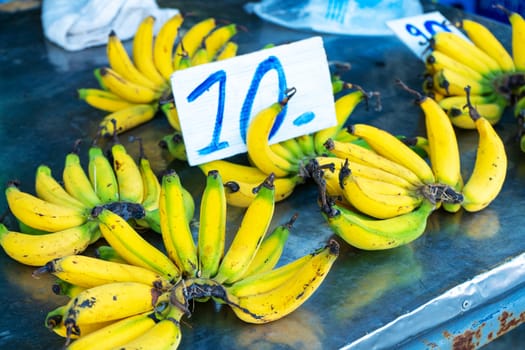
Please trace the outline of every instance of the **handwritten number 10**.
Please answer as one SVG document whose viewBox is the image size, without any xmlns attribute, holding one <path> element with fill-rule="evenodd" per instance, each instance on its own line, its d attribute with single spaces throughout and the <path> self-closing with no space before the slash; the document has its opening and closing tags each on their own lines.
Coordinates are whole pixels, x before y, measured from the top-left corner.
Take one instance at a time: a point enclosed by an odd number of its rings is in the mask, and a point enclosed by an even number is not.
<svg viewBox="0 0 525 350">
<path fill-rule="evenodd" d="M 216 118 L 212 138 L 211 143 L 197 152 L 201 155 L 209 154 L 215 151 L 228 147 L 228 141 L 219 142 L 220 132 L 221 132 L 224 113 L 225 91 L 226 74 L 223 69 L 212 74 L 189 94 L 187 98 L 188 102 L 191 102 L 198 98 L 204 92 L 208 90 L 211 86 L 217 82 L 219 83 L 219 92 L 217 110 Z"/>
<path fill-rule="evenodd" d="M 219 89 L 217 109 L 214 127 L 211 142 L 206 146 L 198 150 L 199 155 L 206 155 L 230 146 L 227 141 L 220 141 L 224 115 L 226 74 L 224 70 L 220 70 L 211 74 L 188 95 L 187 102 L 193 102 L 200 96 L 211 88 L 215 83 L 219 83 Z M 255 72 L 243 104 L 241 109 L 240 120 L 240 130 L 241 136 L 244 142 L 246 141 L 246 133 L 253 104 L 260 82 L 265 75 L 271 70 L 275 70 L 278 78 L 279 92 L 278 101 L 282 100 L 285 96 L 286 86 L 286 80 L 283 68 L 278 58 L 274 56 L 270 56 L 259 64 Z M 278 130 L 282 123 L 286 112 L 286 105 L 278 116 L 270 133 L 270 137 Z"/>
</svg>

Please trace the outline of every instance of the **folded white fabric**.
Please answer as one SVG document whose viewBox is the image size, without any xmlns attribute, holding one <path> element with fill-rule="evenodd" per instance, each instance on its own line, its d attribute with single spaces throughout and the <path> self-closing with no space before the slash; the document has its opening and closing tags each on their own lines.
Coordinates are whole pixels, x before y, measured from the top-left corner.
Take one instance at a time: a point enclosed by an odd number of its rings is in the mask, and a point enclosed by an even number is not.
<svg viewBox="0 0 525 350">
<path fill-rule="evenodd" d="M 107 43 L 108 34 L 113 30 L 121 40 L 132 38 L 141 20 L 147 16 L 152 15 L 156 18 L 155 31 L 159 30 L 160 26 L 169 18 L 179 12 L 179 9 L 159 8 L 154 0 L 43 0 L 42 5 L 42 23 L 44 34 L 47 39 L 67 50 L 74 51 Z"/>
</svg>

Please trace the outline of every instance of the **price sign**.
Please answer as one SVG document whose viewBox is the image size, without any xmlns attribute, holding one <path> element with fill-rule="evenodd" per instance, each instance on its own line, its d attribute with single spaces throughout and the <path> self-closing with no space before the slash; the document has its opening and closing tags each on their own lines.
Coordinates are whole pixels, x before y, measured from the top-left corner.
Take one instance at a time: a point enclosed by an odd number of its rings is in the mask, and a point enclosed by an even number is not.
<svg viewBox="0 0 525 350">
<path fill-rule="evenodd" d="M 284 98 L 287 88 L 296 88 L 296 93 L 286 106 L 275 122 L 270 137 L 270 143 L 274 143 L 336 125 L 335 109 L 329 69 L 323 43 L 319 36 L 247 54 L 178 71 L 171 76 L 172 89 L 178 112 L 189 164 L 194 165 L 246 152 L 246 134 L 250 121 L 257 112 Z"/>
<path fill-rule="evenodd" d="M 467 40 L 469 40 L 462 32 L 451 23 L 439 12 L 435 11 L 421 15 L 388 21 L 387 24 L 394 32 L 408 47 L 412 51 L 423 61 L 430 51 L 428 50 L 430 37 L 436 33 L 442 31 L 454 32 Z"/>
</svg>

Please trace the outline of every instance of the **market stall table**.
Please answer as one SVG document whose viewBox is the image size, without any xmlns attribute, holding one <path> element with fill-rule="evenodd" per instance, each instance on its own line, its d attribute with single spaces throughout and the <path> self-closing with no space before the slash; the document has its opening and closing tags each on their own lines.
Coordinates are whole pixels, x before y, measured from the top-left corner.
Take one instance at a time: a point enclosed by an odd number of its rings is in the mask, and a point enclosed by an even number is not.
<svg viewBox="0 0 525 350">
<path fill-rule="evenodd" d="M 391 348 L 400 344 L 414 348 L 446 348 L 463 345 L 472 348 L 485 344 L 523 322 L 525 303 L 522 287 L 525 282 L 525 250 L 523 220 L 525 189 L 524 157 L 515 139 L 515 121 L 509 109 L 496 127 L 507 147 L 509 163 L 507 179 L 499 197 L 486 209 L 477 213 L 459 212 L 453 215 L 440 210 L 431 215 L 425 235 L 409 245 L 388 251 L 368 252 L 355 249 L 341 241 L 341 254 L 319 290 L 299 309 L 281 320 L 265 325 L 251 325 L 238 320 L 229 308 L 217 308 L 212 302 L 192 304 L 193 316 L 183 319 L 181 349 L 243 348 L 352 349 Z M 17 179 L 25 190 L 32 191 L 35 171 L 39 164 L 46 164 L 57 174 L 62 171 L 64 158 L 77 139 L 82 139 L 81 154 L 85 156 L 103 113 L 77 99 L 76 89 L 96 86 L 93 69 L 106 64 L 105 46 L 68 53 L 45 40 L 42 34 L 39 9 L 16 14 L 1 14 L 0 46 L 0 96 L 1 184 Z M 351 63 L 351 69 L 342 73 L 345 80 L 381 93 L 382 110 L 366 109 L 362 103 L 352 115 L 351 121 L 371 123 L 397 134 L 412 136 L 424 134 L 423 118 L 412 97 L 394 84 L 396 77 L 413 87 L 420 88 L 424 66 L 395 36 L 369 37 L 322 35 L 329 60 Z M 50 290 L 54 280 L 52 276 L 31 277 L 33 268 L 21 265 L 1 252 L 0 257 L 0 306 L 2 313 L 0 324 L 0 349 L 60 349 L 65 340 L 44 327 L 46 313 L 64 303 L 64 297 L 54 295 Z M 254 51 L 269 43 L 280 44 L 310 37 L 318 34 L 281 28 L 246 13 L 240 1 L 207 2 L 203 1 L 158 1 L 161 6 L 177 7 L 192 14 L 187 17 L 188 24 L 209 16 L 239 24 L 247 30 L 236 35 L 241 53 Z M 292 260 L 323 245 L 333 234 L 322 218 L 316 200 L 316 186 L 308 183 L 297 188 L 291 197 L 277 205 L 273 225 L 287 221 L 295 212 L 300 213 L 285 249 L 281 263 Z M 199 169 L 171 159 L 158 145 L 158 141 L 171 130 L 166 119 L 160 116 L 120 137 L 133 155 L 138 156 L 138 145 L 128 141 L 127 136 L 141 136 L 145 146 L 145 151 L 158 174 L 169 168 L 176 170 L 197 200 L 202 192 L 205 178 Z M 464 171 L 467 175 L 473 165 L 477 140 L 476 132 L 457 129 Z M 510 41 L 510 26 L 480 18 L 508 46 Z M 454 9 L 425 3 L 425 11 L 440 10 L 451 21 L 466 15 Z M 243 210 L 232 208 L 228 213 L 230 222 L 238 222 Z M 145 236 L 160 246 L 161 240 L 159 234 L 147 232 Z M 13 217 L 6 215 L 5 225 L 17 227 Z M 0 213 L 7 212 L 7 204 L 4 199 L 0 203 Z"/>
</svg>

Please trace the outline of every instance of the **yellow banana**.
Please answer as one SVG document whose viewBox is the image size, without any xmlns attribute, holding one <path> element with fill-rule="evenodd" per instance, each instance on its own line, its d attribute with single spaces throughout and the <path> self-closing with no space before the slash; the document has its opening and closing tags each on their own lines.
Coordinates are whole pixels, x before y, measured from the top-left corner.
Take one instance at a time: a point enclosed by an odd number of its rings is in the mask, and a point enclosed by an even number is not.
<svg viewBox="0 0 525 350">
<path fill-rule="evenodd" d="M 139 71 L 130 58 L 125 48 L 120 39 L 112 29 L 108 37 L 108 42 L 106 48 L 108 61 L 111 68 L 117 73 L 129 81 L 138 85 L 145 86 L 154 90 L 161 90 L 162 86 L 155 83 Z"/>
<path fill-rule="evenodd" d="M 322 282 L 331 268 L 339 253 L 339 245 L 335 240 L 331 240 L 327 246 L 313 253 L 313 257 L 306 262 L 297 273 L 295 277 L 285 281 L 282 285 L 264 293 L 239 297 L 229 294 L 226 297 L 226 302 L 232 309 L 238 318 L 246 322 L 260 324 L 277 320 L 291 313 L 300 306 L 315 292 Z"/>
<path fill-rule="evenodd" d="M 160 107 L 162 111 L 166 117 L 171 127 L 177 131 L 181 131 L 180 121 L 179 119 L 178 112 L 174 103 L 175 102 L 169 102 L 161 105 L 161 107 Z"/>
<path fill-rule="evenodd" d="M 147 104 L 135 104 L 109 114 L 105 116 L 99 125 L 104 136 L 112 136 L 115 132 L 119 134 L 143 124 L 154 118 L 157 110 L 157 105 Z"/>
<path fill-rule="evenodd" d="M 40 165 L 37 169 L 35 179 L 35 192 L 38 197 L 48 202 L 62 206 L 77 208 L 81 210 L 88 210 L 90 208 L 69 194 L 62 186 L 52 175 L 51 169 L 45 165 Z"/>
<path fill-rule="evenodd" d="M 70 299 L 73 298 L 81 292 L 86 289 L 86 288 L 74 285 L 70 283 L 57 278 L 55 282 L 52 286 L 52 290 L 54 294 L 59 295 L 63 295 L 69 297 Z"/>
<path fill-rule="evenodd" d="M 340 169 L 347 160 L 340 159 L 336 157 L 319 157 L 319 156 L 310 161 L 307 167 L 309 176 L 320 186 L 325 190 L 327 195 L 334 198 L 334 200 L 344 201 L 349 204 L 344 197 L 343 190 L 340 185 L 339 176 Z"/>
<path fill-rule="evenodd" d="M 100 229 L 104 238 L 115 250 L 120 256 L 131 264 L 149 269 L 159 273 L 170 281 L 177 281 L 180 277 L 180 272 L 177 266 L 162 252 L 143 238 L 121 217 L 107 209 L 95 210 L 94 216 L 96 216 L 100 223 Z"/>
<path fill-rule="evenodd" d="M 104 203 L 114 202 L 119 200 L 118 184 L 117 179 L 110 160 L 106 156 L 101 148 L 96 145 L 92 145 L 88 151 L 89 158 L 88 169 L 88 176 L 97 196 Z"/>
<path fill-rule="evenodd" d="M 104 284 L 118 282 L 137 282 L 149 285 L 160 290 L 166 289 L 170 286 L 169 282 L 157 273 L 151 270 L 142 267 L 121 263 L 113 262 L 82 255 L 68 255 L 48 261 L 45 265 L 33 272 L 33 275 L 37 276 L 46 273 L 50 273 L 64 281 L 80 287 L 89 288 Z"/>
<path fill-rule="evenodd" d="M 225 160 L 216 160 L 200 164 L 199 167 L 205 175 L 210 172 L 208 171 L 217 170 L 221 176 L 223 182 L 235 180 L 243 182 L 248 182 L 258 184 L 262 183 L 266 178 L 268 176 L 256 167 L 240 164 Z"/>
<path fill-rule="evenodd" d="M 176 39 L 180 28 L 183 22 L 183 16 L 178 12 L 164 23 L 156 36 L 153 47 L 153 59 L 156 67 L 159 72 L 164 78 L 165 80 L 169 81 L 170 77 L 174 70 L 172 63 L 172 56 Z"/>
<path fill-rule="evenodd" d="M 161 95 L 161 93 L 148 87 L 134 83 L 126 79 L 109 67 L 103 67 L 95 70 L 95 75 L 102 84 L 110 91 L 123 99 L 136 104 L 148 104 L 158 99 Z"/>
<path fill-rule="evenodd" d="M 144 190 L 142 205 L 146 211 L 151 211 L 155 210 L 159 208 L 159 202 L 160 198 L 161 186 L 159 179 L 153 170 L 150 163 L 149 159 L 145 156 L 141 146 L 141 153 L 139 161 L 139 168 L 142 178 Z"/>
<path fill-rule="evenodd" d="M 67 304 L 64 323 L 69 335 L 80 325 L 98 323 L 117 320 L 153 310 L 155 302 L 160 293 L 159 291 L 149 285 L 135 282 L 116 282 L 101 285 L 84 290 L 80 293 Z"/>
<path fill-rule="evenodd" d="M 135 203 L 142 203 L 144 194 L 144 185 L 140 169 L 138 165 L 133 158 L 127 151 L 124 145 L 116 141 L 111 148 L 111 152 L 113 160 L 113 167 L 117 178 L 119 195 L 120 201 L 125 201 Z"/>
<path fill-rule="evenodd" d="M 157 176 L 154 172 L 148 159 L 145 155 L 142 142 L 140 138 L 138 139 L 140 147 L 139 164 L 139 168 L 142 179 L 144 191 L 141 205 L 144 209 L 145 214 L 143 218 L 135 218 L 135 223 L 139 226 L 149 228 L 156 232 L 161 233 L 160 224 L 159 203 L 160 197 L 161 185 Z"/>
<path fill-rule="evenodd" d="M 325 151 L 324 144 L 329 138 L 333 138 L 344 126 L 353 111 L 357 106 L 365 97 L 364 92 L 360 89 L 346 94 L 336 99 L 335 104 L 336 119 L 337 123 L 336 126 L 326 128 L 316 132 L 314 135 L 314 141 L 316 153 L 321 156 Z"/>
<path fill-rule="evenodd" d="M 6 199 L 10 210 L 16 218 L 30 227 L 41 230 L 51 232 L 63 230 L 81 225 L 87 221 L 89 213 L 84 210 L 72 207 L 67 207 L 51 203 L 41 199 L 29 193 L 21 191 L 15 184 L 10 183 L 5 190 Z"/>
<path fill-rule="evenodd" d="M 216 170 L 212 170 L 207 173 L 206 185 L 201 198 L 199 227 L 198 236 L 198 249 L 199 277 L 206 278 L 216 275 L 219 265 L 224 253 L 226 233 L 226 220 L 227 206 L 225 190 L 220 173 Z"/>
<path fill-rule="evenodd" d="M 223 182 L 227 190 L 225 191 L 228 204 L 237 207 L 248 207 L 252 202 L 256 196 L 257 189 L 262 181 L 248 182 L 233 180 Z M 289 177 L 275 178 L 273 182 L 275 189 L 274 197 L 276 202 L 279 202 L 289 197 L 297 185 L 303 181 L 300 176 L 291 176 Z"/>
<path fill-rule="evenodd" d="M 205 48 L 208 56 L 210 60 L 213 60 L 219 52 L 232 38 L 237 32 L 237 25 L 233 23 L 219 27 L 215 29 L 208 34 L 203 40 L 203 45 Z"/>
<path fill-rule="evenodd" d="M 214 57 L 210 56 L 206 48 L 204 47 L 200 47 L 191 58 L 190 64 L 192 67 L 211 62 L 213 58 Z"/>
<path fill-rule="evenodd" d="M 375 152 L 407 168 L 417 175 L 418 178 L 424 183 L 434 183 L 435 179 L 431 167 L 427 162 L 395 136 L 387 131 L 371 125 L 361 123 L 349 126 L 349 131 L 356 136 L 363 138 Z"/>
<path fill-rule="evenodd" d="M 502 44 L 486 26 L 475 20 L 464 18 L 459 25 L 466 33 L 469 38 L 473 43 L 496 61 L 497 61 L 503 72 L 511 72 L 515 70 L 514 62 L 511 56 Z"/>
<path fill-rule="evenodd" d="M 317 156 L 316 155 L 315 144 L 314 139 L 314 135 L 312 134 L 305 134 L 307 135 L 302 135 L 295 138 L 296 142 L 298 143 L 301 149 L 303 156 L 308 158 Z"/>
<path fill-rule="evenodd" d="M 70 350 L 89 350 L 93 349 L 104 350 L 111 350 L 120 346 L 134 339 L 153 327 L 157 321 L 152 312 L 147 312 L 127 317 L 121 320 L 116 321 L 104 327 L 94 331 L 86 335 L 83 335 L 68 345 L 65 349 Z"/>
<path fill-rule="evenodd" d="M 489 84 L 482 81 L 472 79 L 462 74 L 453 71 L 446 68 L 442 68 L 433 75 L 434 83 L 434 90 L 446 96 L 455 95 L 465 95 L 464 86 L 472 86 L 472 94 L 478 95 L 489 94 L 493 92 L 493 88 Z"/>
<path fill-rule="evenodd" d="M 181 333 L 179 321 L 185 313 L 174 306 L 165 318 L 156 323 L 155 325 L 147 330 L 137 337 L 124 344 L 118 346 L 118 350 L 134 350 L 138 349 L 151 350 L 164 350 L 177 349 L 181 340 Z"/>
<path fill-rule="evenodd" d="M 108 245 L 99 245 L 95 250 L 95 257 L 96 257 L 103 260 L 121 263 L 127 263 L 127 261 L 120 256 L 113 247 L 112 247 Z"/>
<path fill-rule="evenodd" d="M 431 68 L 431 73 L 435 73 L 443 69 L 449 70 L 459 74 L 474 81 L 481 81 L 484 79 L 483 75 L 466 65 L 448 56 L 444 53 L 440 51 L 432 51 L 426 58 L 426 65 Z"/>
<path fill-rule="evenodd" d="M 278 155 L 271 149 L 268 140 L 271 130 L 276 118 L 283 108 L 288 102 L 295 92 L 295 88 L 288 92 L 286 97 L 281 101 L 274 103 L 260 111 L 254 116 L 248 127 L 246 138 L 246 145 L 248 154 L 255 166 L 268 175 L 273 173 L 277 177 L 284 177 L 298 170 L 297 165 Z"/>
<path fill-rule="evenodd" d="M 289 151 L 287 152 L 291 153 L 291 155 L 290 159 L 296 162 L 297 163 L 306 157 L 306 155 L 304 154 L 300 144 L 298 141 L 298 138 L 291 138 L 270 146 L 271 148 L 275 145 L 281 145 Z"/>
<path fill-rule="evenodd" d="M 420 178 L 414 172 L 402 165 L 380 155 L 372 150 L 360 146 L 351 142 L 341 142 L 329 139 L 325 144 L 326 149 L 337 157 L 335 160 L 336 169 L 342 165 L 341 161 L 348 160 L 349 166 L 356 175 L 377 179 L 383 178 L 386 181 L 409 187 L 411 185 L 417 187 L 423 184 Z M 321 165 L 330 161 L 330 157 L 317 157 L 316 159 Z"/>
<path fill-rule="evenodd" d="M 183 187 L 181 183 L 179 175 L 174 171 L 170 171 L 163 175 L 161 183 L 161 189 L 159 205 L 161 232 L 164 244 L 169 257 L 180 267 L 184 275 L 188 277 L 192 277 L 196 276 L 199 265 L 196 245 L 194 241 L 189 221 L 185 213 L 185 205 L 183 197 Z"/>
<path fill-rule="evenodd" d="M 100 89 L 90 88 L 82 88 L 78 89 L 78 93 L 79 99 L 84 101 L 91 106 L 101 110 L 109 112 L 113 112 L 129 107 L 134 104 L 109 91 L 104 90 Z"/>
<path fill-rule="evenodd" d="M 404 187 L 397 184 L 377 179 L 370 178 L 357 175 L 352 171 L 353 177 L 357 179 L 358 183 L 365 192 L 372 191 L 378 193 L 387 195 L 402 196 L 417 196 L 417 189 Z"/>
<path fill-rule="evenodd" d="M 238 280 L 248 268 L 254 257 L 267 231 L 273 216 L 275 205 L 275 199 L 274 195 L 275 189 L 273 183 L 273 176 L 271 176 L 261 184 L 254 199 L 248 207 L 232 242 L 220 264 L 217 274 L 213 276 L 215 281 L 219 283 L 232 283 Z"/>
<path fill-rule="evenodd" d="M 506 14 L 511 25 L 512 31 L 512 56 L 515 68 L 519 71 L 525 71 L 525 48 L 523 47 L 523 43 L 525 40 L 525 20 L 518 12 L 510 11 L 501 5 L 495 5 L 495 7 L 501 10 Z"/>
<path fill-rule="evenodd" d="M 297 274 L 308 261 L 313 258 L 314 254 L 307 254 L 288 263 L 277 268 L 249 275 L 229 286 L 225 287 L 228 293 L 235 295 L 237 297 L 242 297 L 266 293 L 274 289 L 279 287 L 289 280 L 296 277 Z"/>
<path fill-rule="evenodd" d="M 178 131 L 175 131 L 172 133 L 164 136 L 159 142 L 160 147 L 167 150 L 171 156 L 178 160 L 186 161 L 187 159 L 186 151 L 182 133 Z"/>
<path fill-rule="evenodd" d="M 505 110 L 505 106 L 502 102 L 495 101 L 494 102 L 475 104 L 475 107 L 479 114 L 484 118 L 492 125 L 497 124 L 500 120 Z M 476 129 L 475 123 L 472 119 L 469 114 L 468 109 L 462 108 L 458 108 L 452 107 L 447 113 L 449 117 L 452 124 L 457 127 L 464 129 Z"/>
<path fill-rule="evenodd" d="M 111 321 L 102 322 L 98 322 L 87 324 L 78 325 L 73 329 L 68 329 L 64 322 L 67 316 L 68 304 L 57 307 L 46 315 L 45 322 L 46 327 L 51 330 L 58 335 L 66 339 L 66 343 L 69 343 L 71 339 L 77 339 L 82 335 L 86 335 L 104 327 L 108 325 Z"/>
<path fill-rule="evenodd" d="M 179 62 L 177 70 L 182 70 L 191 67 L 191 58 L 186 51 L 181 54 L 181 58 Z"/>
<path fill-rule="evenodd" d="M 223 47 L 219 53 L 217 54 L 216 59 L 218 61 L 224 60 L 235 56 L 237 55 L 238 48 L 238 44 L 232 41 L 228 41 Z"/>
<path fill-rule="evenodd" d="M 349 244 L 359 249 L 368 250 L 382 250 L 395 248 L 409 243 L 420 237 L 424 233 L 427 223 L 428 218 L 435 208 L 434 204 L 428 200 L 424 200 L 418 208 L 410 212 L 392 218 L 382 219 L 376 219 L 368 217 L 336 204 L 328 206 L 322 207 L 322 213 L 331 229 Z"/>
<path fill-rule="evenodd" d="M 290 148 L 288 148 L 281 142 L 279 143 L 277 143 L 270 145 L 270 150 L 276 154 L 278 156 L 285 159 L 292 164 L 298 164 L 300 158 L 297 157 Z M 289 139 L 292 140 L 294 139 Z"/>
<path fill-rule="evenodd" d="M 195 52 L 201 45 L 206 35 L 215 27 L 216 23 L 215 18 L 208 18 L 201 21 L 194 25 L 183 35 L 176 48 L 173 57 L 173 70 L 177 70 L 180 69 L 180 62 L 184 55 L 191 57 Z"/>
<path fill-rule="evenodd" d="M 240 279 L 241 281 L 251 276 L 256 275 L 272 270 L 278 263 L 284 249 L 285 243 L 286 243 L 291 229 L 296 219 L 298 214 L 296 214 L 286 223 L 275 227 L 269 235 L 265 238 L 261 244 L 248 268 Z"/>
<path fill-rule="evenodd" d="M 479 115 L 474 106 L 471 105 L 469 100 L 468 105 L 470 116 L 474 120 L 479 136 L 476 158 L 474 167 L 463 189 L 464 200 L 462 205 L 465 210 L 473 212 L 481 210 L 488 206 L 498 195 L 503 185 L 506 176 L 507 168 L 507 158 L 504 143 L 492 126 L 487 120 Z"/>
<path fill-rule="evenodd" d="M 422 196 L 415 194 L 408 194 L 402 193 L 398 194 L 382 193 L 380 188 L 370 186 L 366 186 L 366 182 L 361 178 L 350 175 L 340 182 L 343 189 L 343 194 L 346 200 L 353 206 L 364 214 L 380 219 L 385 219 L 411 212 L 420 205 L 423 200 Z"/>
<path fill-rule="evenodd" d="M 460 110 L 464 109 L 467 103 L 467 99 L 465 94 L 455 96 L 449 96 L 445 97 L 438 102 L 441 108 L 448 112 L 451 108 L 455 108 Z M 489 95 L 471 95 L 470 98 L 473 105 L 483 104 L 495 101 L 497 97 L 494 93 Z"/>
<path fill-rule="evenodd" d="M 496 73 L 501 71 L 499 64 L 486 53 L 476 46 L 456 34 L 451 32 L 442 31 L 436 33 L 432 36 L 431 43 L 433 50 L 442 52 L 452 58 L 470 67 L 487 77 L 493 76 Z"/>
<path fill-rule="evenodd" d="M 463 181 L 461 173 L 460 153 L 455 131 L 453 126 L 448 116 L 436 101 L 431 98 L 421 95 L 420 93 L 409 88 L 403 83 L 398 80 L 398 84 L 405 90 L 412 94 L 416 95 L 416 102 L 424 113 L 427 138 L 429 143 L 428 148 L 431 167 L 437 182 L 451 187 L 457 192 L 461 192 L 463 185 Z M 445 210 L 452 212 L 458 211 L 461 207 L 459 204 L 444 203 L 443 206 Z"/>
<path fill-rule="evenodd" d="M 100 237 L 100 233 L 96 221 L 89 221 L 83 224 L 58 231 L 40 235 L 25 234 L 20 232 L 12 231 L 8 230 L 4 225 L 0 224 L 0 244 L 8 256 L 17 261 L 23 264 L 31 266 L 41 266 L 53 259 L 68 255 L 82 253 L 88 246 Z"/>
<path fill-rule="evenodd" d="M 65 189 L 72 196 L 83 203 L 87 206 L 92 207 L 102 203 L 101 199 L 97 195 L 90 181 L 89 176 L 84 169 L 81 164 L 79 155 L 74 151 L 66 155 L 65 163 L 62 176 Z"/>
<path fill-rule="evenodd" d="M 140 72 L 159 87 L 163 86 L 167 86 L 167 82 L 159 72 L 155 65 L 153 56 L 154 34 L 154 30 L 155 18 L 152 16 L 147 16 L 140 23 L 133 40 L 132 53 L 134 63 Z"/>
</svg>

